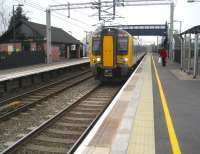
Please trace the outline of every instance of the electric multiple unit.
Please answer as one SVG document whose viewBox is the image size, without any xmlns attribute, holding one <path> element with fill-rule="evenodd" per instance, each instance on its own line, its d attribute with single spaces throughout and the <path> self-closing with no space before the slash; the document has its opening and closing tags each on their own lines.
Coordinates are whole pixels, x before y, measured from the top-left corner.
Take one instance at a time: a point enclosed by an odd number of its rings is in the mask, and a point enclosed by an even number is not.
<svg viewBox="0 0 200 154">
<path fill-rule="evenodd" d="M 112 28 L 104 28 L 99 31 L 96 31 L 93 35 L 90 42 L 90 63 L 92 71 L 96 78 L 102 80 L 107 79 L 112 80 L 124 78 L 129 74 L 134 64 L 136 64 L 140 58 L 145 54 L 143 53 L 139 53 L 134 50 L 134 41 L 132 36 L 127 32 L 123 30 Z"/>
</svg>

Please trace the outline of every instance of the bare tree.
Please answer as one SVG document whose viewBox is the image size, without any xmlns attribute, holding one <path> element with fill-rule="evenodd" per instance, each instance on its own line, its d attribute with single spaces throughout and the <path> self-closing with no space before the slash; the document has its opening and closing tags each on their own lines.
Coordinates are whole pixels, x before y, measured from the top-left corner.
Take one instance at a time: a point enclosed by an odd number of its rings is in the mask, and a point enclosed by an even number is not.
<svg viewBox="0 0 200 154">
<path fill-rule="evenodd" d="M 8 13 L 6 9 L 6 5 L 5 2 L 7 1 L 3 0 L 0 0 L 0 35 L 6 31 L 8 27 L 9 23 L 9 17 Z"/>
</svg>

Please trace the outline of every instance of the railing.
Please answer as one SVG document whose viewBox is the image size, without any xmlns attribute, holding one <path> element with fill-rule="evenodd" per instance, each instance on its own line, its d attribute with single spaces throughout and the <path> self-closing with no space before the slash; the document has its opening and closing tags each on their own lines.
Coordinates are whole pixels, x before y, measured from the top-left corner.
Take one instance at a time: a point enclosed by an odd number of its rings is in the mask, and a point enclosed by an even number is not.
<svg viewBox="0 0 200 154">
<path fill-rule="evenodd" d="M 6 69 L 18 67 L 32 65 L 41 63 L 45 63 L 45 53 L 42 51 L 24 51 L 20 52 L 14 52 L 10 54 L 9 54 L 5 52 L 0 52 L 0 69 Z"/>
</svg>

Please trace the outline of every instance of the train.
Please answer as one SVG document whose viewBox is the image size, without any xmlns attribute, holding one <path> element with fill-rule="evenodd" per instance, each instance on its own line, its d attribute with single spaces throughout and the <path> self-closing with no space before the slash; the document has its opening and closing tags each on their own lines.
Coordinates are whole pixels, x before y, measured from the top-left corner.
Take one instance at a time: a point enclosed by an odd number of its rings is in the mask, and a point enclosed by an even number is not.
<svg viewBox="0 0 200 154">
<path fill-rule="evenodd" d="M 134 43 L 135 43 L 137 39 L 134 39 L 134 37 L 126 31 L 121 29 L 105 27 L 101 29 L 94 32 L 90 40 L 90 66 L 93 74 L 97 80 L 105 81 L 108 80 L 121 80 L 127 77 L 130 73 L 133 68 L 144 55 L 145 53 L 140 51 L 140 52 L 134 47 Z"/>
</svg>

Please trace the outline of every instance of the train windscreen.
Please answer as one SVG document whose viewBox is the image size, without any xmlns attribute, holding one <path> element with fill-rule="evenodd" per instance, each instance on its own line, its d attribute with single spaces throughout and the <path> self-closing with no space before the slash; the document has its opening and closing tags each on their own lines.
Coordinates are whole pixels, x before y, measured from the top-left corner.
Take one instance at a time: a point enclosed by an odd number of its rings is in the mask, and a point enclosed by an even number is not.
<svg viewBox="0 0 200 154">
<path fill-rule="evenodd" d="M 92 50 L 94 54 L 96 54 L 100 53 L 100 38 L 93 38 L 93 50 Z"/>
<path fill-rule="evenodd" d="M 118 45 L 117 49 L 119 54 L 127 54 L 128 52 L 128 37 L 118 37 Z"/>
</svg>

